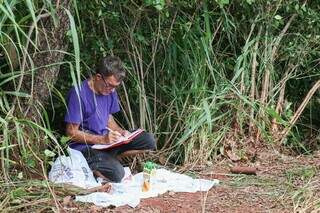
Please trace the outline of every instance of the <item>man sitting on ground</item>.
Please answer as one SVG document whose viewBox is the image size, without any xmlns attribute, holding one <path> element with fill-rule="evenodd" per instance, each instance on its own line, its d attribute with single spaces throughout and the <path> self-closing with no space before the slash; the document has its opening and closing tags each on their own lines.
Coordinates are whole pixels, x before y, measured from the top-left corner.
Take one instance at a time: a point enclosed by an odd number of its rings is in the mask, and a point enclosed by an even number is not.
<svg viewBox="0 0 320 213">
<path fill-rule="evenodd" d="M 120 85 L 126 74 L 121 61 L 118 57 L 109 56 L 102 59 L 96 68 L 95 73 L 91 78 L 84 80 L 80 86 L 74 87 L 69 91 L 68 100 L 67 112 L 65 116 L 66 128 L 66 133 L 72 140 L 69 147 L 81 151 L 87 161 L 89 166 L 96 176 L 102 177 L 113 182 L 120 182 L 124 176 L 124 169 L 116 156 L 130 150 L 156 150 L 156 145 L 155 140 L 152 134 L 144 132 L 138 136 L 131 142 L 120 146 L 105 150 L 98 150 L 90 148 L 95 144 L 109 144 L 117 141 L 120 136 L 124 136 L 130 133 L 126 130 L 122 129 L 115 121 L 112 115 L 120 110 L 118 96 L 115 89 Z"/>
</svg>

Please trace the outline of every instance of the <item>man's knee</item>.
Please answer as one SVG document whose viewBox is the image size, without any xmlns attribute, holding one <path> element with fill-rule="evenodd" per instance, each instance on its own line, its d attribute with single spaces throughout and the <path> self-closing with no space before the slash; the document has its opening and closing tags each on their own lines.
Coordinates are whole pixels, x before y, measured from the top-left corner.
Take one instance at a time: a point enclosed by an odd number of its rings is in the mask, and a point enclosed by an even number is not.
<svg viewBox="0 0 320 213">
<path fill-rule="evenodd" d="M 112 167 L 104 168 L 99 168 L 98 170 L 103 176 L 107 178 L 112 182 L 120 183 L 123 178 L 125 174 L 125 172 L 123 167 L 120 163 L 119 165 L 113 165 Z"/>
<path fill-rule="evenodd" d="M 144 137 L 146 145 L 146 149 L 152 150 L 156 150 L 157 146 L 156 148 L 156 141 L 154 135 L 150 133 L 146 133 L 145 135 L 145 139 Z"/>
</svg>

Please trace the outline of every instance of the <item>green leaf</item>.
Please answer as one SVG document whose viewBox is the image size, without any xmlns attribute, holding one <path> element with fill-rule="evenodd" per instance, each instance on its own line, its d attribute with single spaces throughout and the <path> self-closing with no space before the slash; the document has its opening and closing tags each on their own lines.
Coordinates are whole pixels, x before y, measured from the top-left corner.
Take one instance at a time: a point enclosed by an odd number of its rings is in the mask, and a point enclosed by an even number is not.
<svg viewBox="0 0 320 213">
<path fill-rule="evenodd" d="M 222 7 L 229 4 L 229 0 L 216 0 L 216 1 L 220 6 L 221 7 Z"/>
<path fill-rule="evenodd" d="M 22 179 L 23 177 L 23 173 L 21 172 L 19 172 L 17 177 L 19 178 L 17 179 Z"/>
<path fill-rule="evenodd" d="M 54 157 L 56 154 L 53 152 L 47 149 L 44 151 L 45 156 L 50 157 Z"/>
<path fill-rule="evenodd" d="M 13 147 L 19 145 L 17 144 L 11 144 L 13 145 L 8 145 L 0 147 L 0 151 L 3 150 Z"/>
<path fill-rule="evenodd" d="M 279 114 L 275 111 L 276 110 L 270 107 L 268 109 L 267 107 L 267 112 L 271 117 L 276 119 L 277 122 L 281 122 L 282 124 L 283 120 Z"/>
<path fill-rule="evenodd" d="M 278 15 L 277 14 L 274 18 L 277 20 L 282 20 L 282 16 Z"/>
<path fill-rule="evenodd" d="M 254 1 L 255 3 L 255 0 L 246 0 L 247 3 L 251 5 Z"/>
<path fill-rule="evenodd" d="M 34 24 L 38 23 L 37 22 L 35 14 L 35 9 L 31 0 L 26 0 L 25 2 L 31 14 Z M 37 29 L 37 24 L 36 27 Z"/>
<path fill-rule="evenodd" d="M 212 119 L 210 109 L 210 107 L 207 101 L 207 100 L 204 99 L 203 103 L 203 107 L 205 112 L 205 116 L 207 121 L 208 127 L 209 125 L 209 130 L 212 131 Z"/>
<path fill-rule="evenodd" d="M 26 196 L 28 194 L 24 188 L 18 187 L 20 188 L 15 189 L 12 191 L 11 192 L 11 198 L 14 199 Z"/>
<path fill-rule="evenodd" d="M 74 19 L 69 10 L 65 9 L 69 18 L 70 24 L 70 28 L 72 37 L 72 41 L 74 49 L 75 59 L 76 68 L 77 78 L 78 85 L 80 85 L 81 80 L 80 73 L 80 52 L 79 41 L 76 26 Z"/>
<path fill-rule="evenodd" d="M 155 7 L 158 11 L 164 10 L 163 9 L 165 5 L 165 1 L 163 0 L 145 0 L 144 2 L 147 6 L 151 6 Z"/>
<path fill-rule="evenodd" d="M 36 164 L 34 159 L 28 158 L 26 161 L 26 162 L 28 166 L 28 167 L 35 168 L 35 166 Z"/>
<path fill-rule="evenodd" d="M 70 137 L 66 136 L 62 136 L 60 140 L 60 143 L 64 145 L 70 140 Z"/>
<path fill-rule="evenodd" d="M 1 92 L 0 90 L 0 96 L 4 95 L 2 94 L 6 95 L 10 95 L 20 97 L 30 98 L 31 96 L 28 94 L 23 92 L 11 91 L 5 91 Z"/>
</svg>

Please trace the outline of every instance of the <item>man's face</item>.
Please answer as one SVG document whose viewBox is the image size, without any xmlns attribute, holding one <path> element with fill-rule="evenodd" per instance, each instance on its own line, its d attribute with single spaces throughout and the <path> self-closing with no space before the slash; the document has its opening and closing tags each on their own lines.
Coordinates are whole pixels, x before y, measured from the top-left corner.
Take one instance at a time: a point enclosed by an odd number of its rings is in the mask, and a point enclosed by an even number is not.
<svg viewBox="0 0 320 213">
<path fill-rule="evenodd" d="M 103 76 L 99 74 L 97 74 L 96 77 L 95 89 L 97 93 L 103 95 L 107 95 L 111 93 L 117 87 L 121 84 L 113 75 L 106 77 Z"/>
</svg>

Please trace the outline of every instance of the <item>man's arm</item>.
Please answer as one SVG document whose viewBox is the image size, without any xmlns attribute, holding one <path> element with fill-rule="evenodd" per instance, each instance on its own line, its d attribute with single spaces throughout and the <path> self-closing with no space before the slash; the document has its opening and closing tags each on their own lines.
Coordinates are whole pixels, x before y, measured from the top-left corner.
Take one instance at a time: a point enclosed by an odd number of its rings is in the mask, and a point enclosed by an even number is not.
<svg viewBox="0 0 320 213">
<path fill-rule="evenodd" d="M 126 136 L 124 135 L 128 134 L 128 131 L 121 128 L 114 119 L 112 115 L 111 114 L 109 115 L 108 126 L 111 130 L 119 132 L 120 134 Z"/>
<path fill-rule="evenodd" d="M 120 136 L 115 133 L 110 133 L 107 135 L 96 135 L 84 132 L 78 129 L 80 125 L 78 124 L 67 123 L 66 128 L 66 132 L 67 136 L 71 137 L 72 140 L 80 143 L 93 144 L 107 144 L 115 142 L 118 138 Z"/>
</svg>

